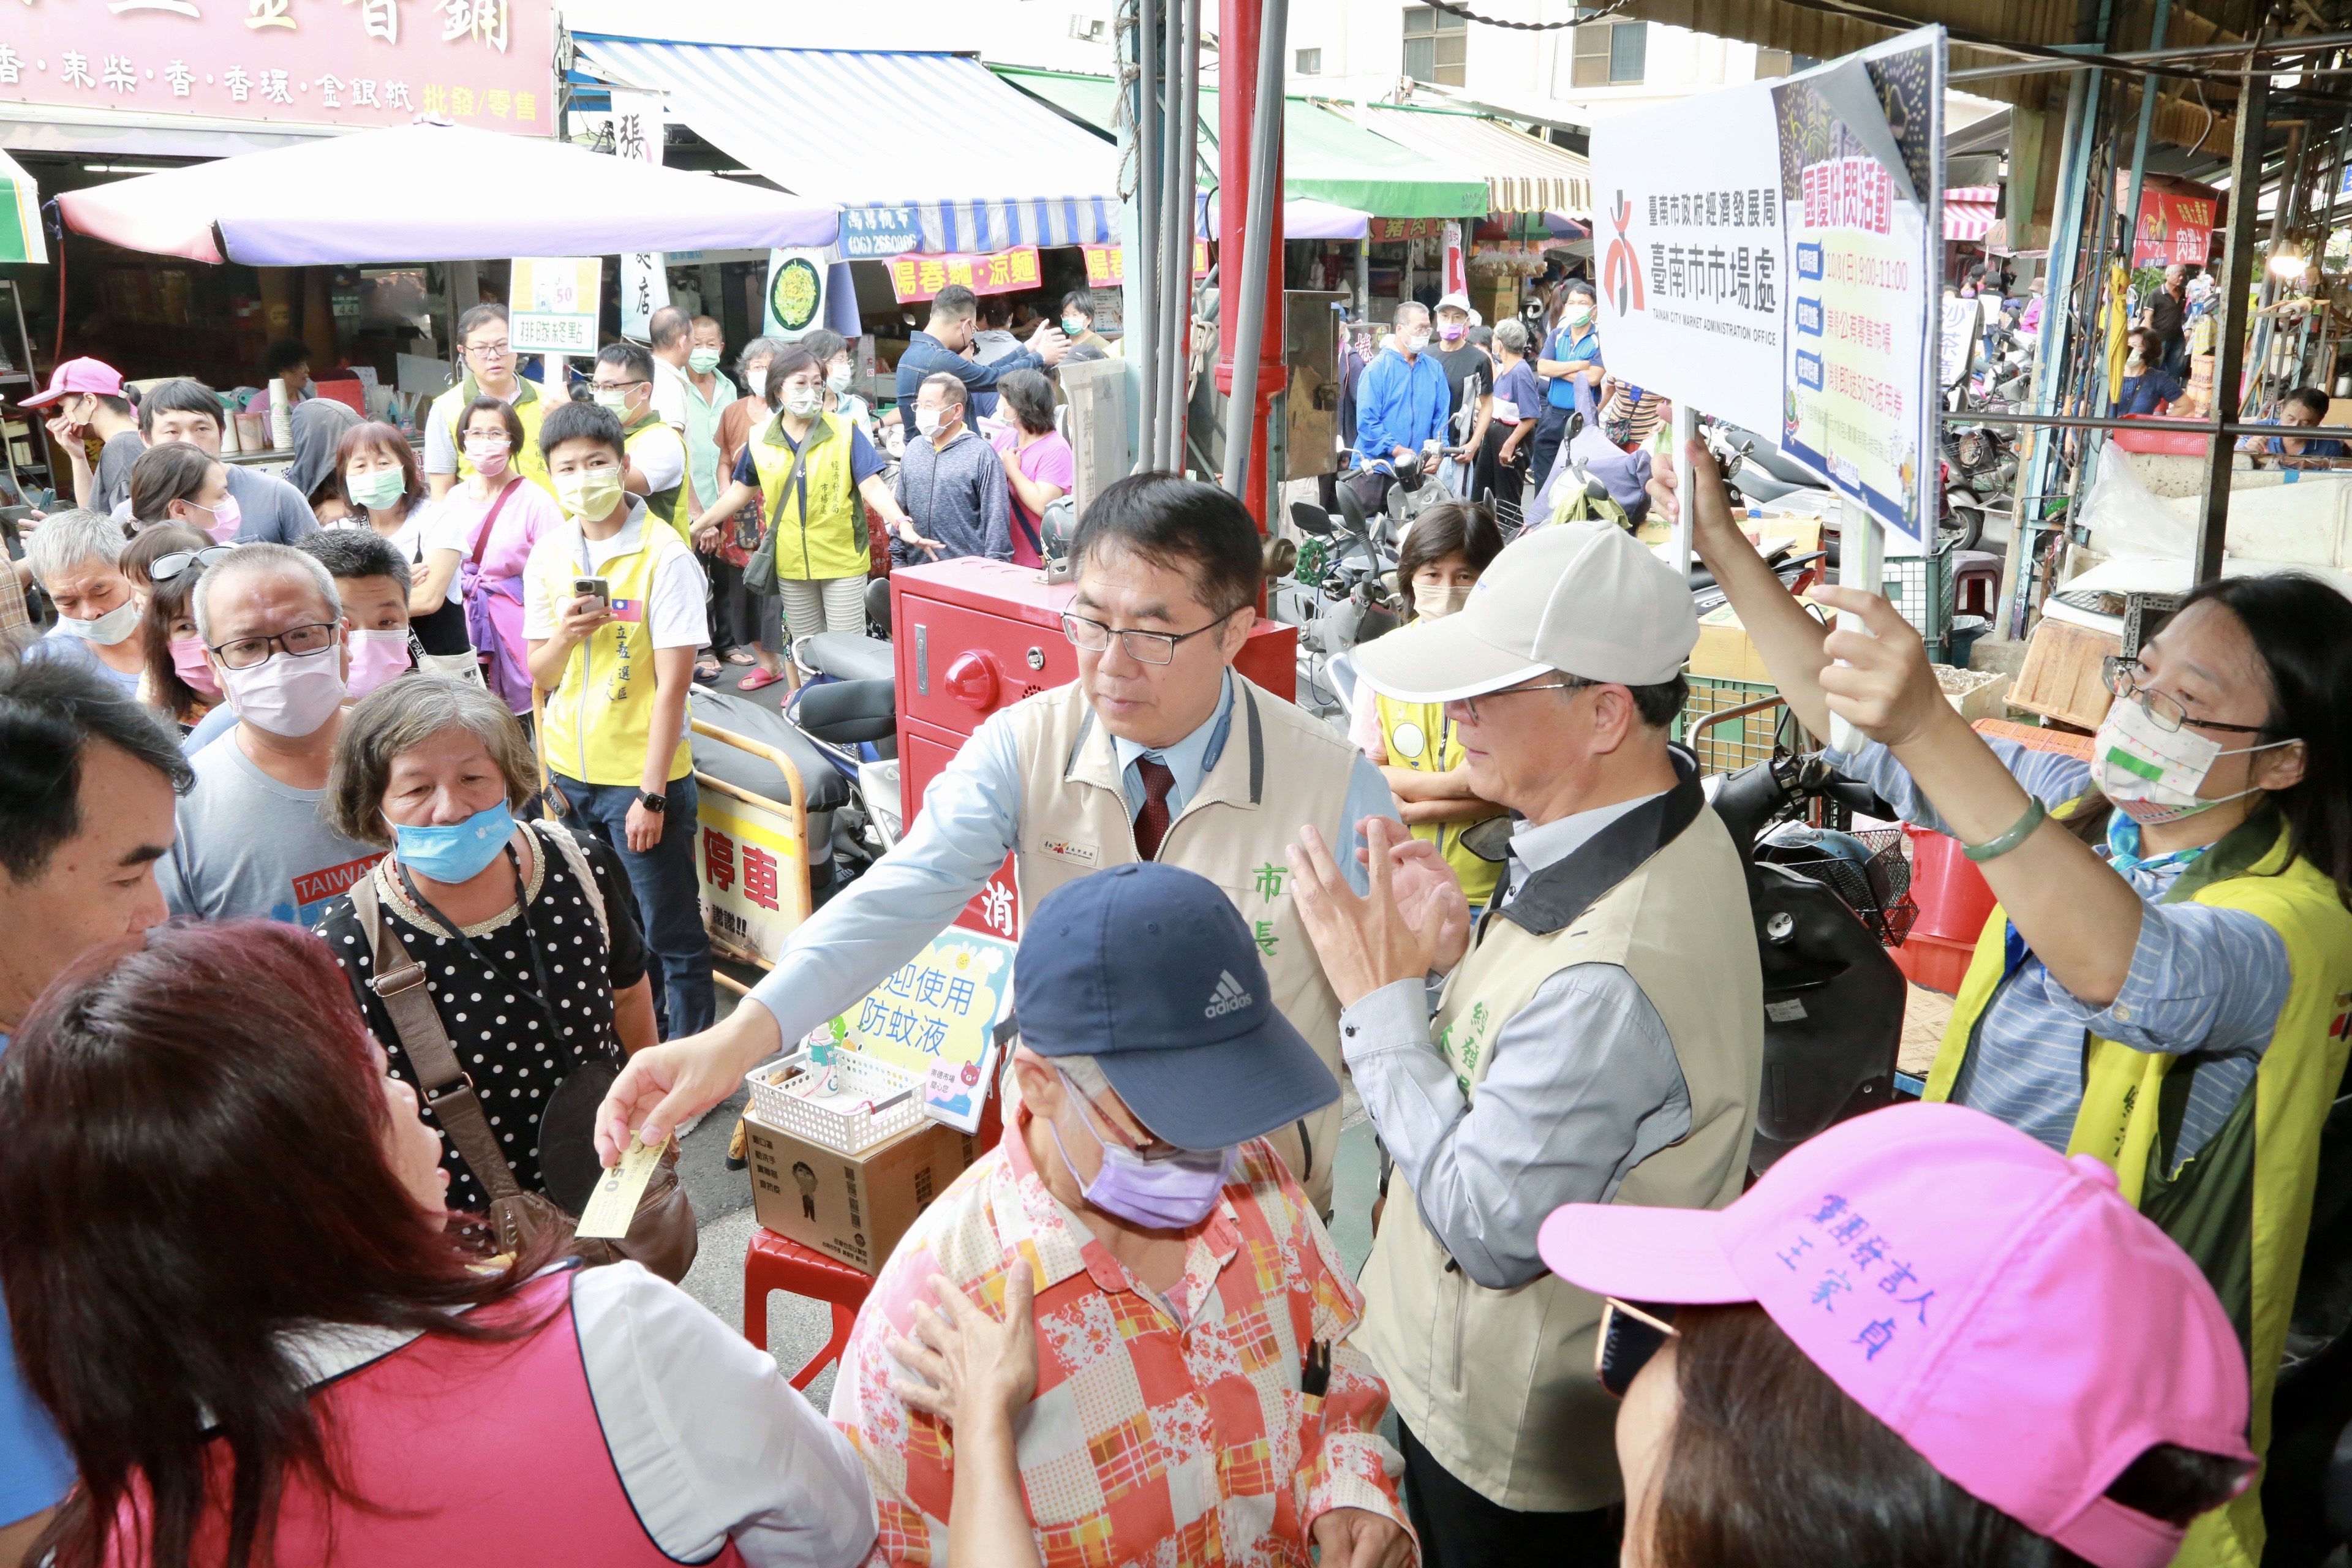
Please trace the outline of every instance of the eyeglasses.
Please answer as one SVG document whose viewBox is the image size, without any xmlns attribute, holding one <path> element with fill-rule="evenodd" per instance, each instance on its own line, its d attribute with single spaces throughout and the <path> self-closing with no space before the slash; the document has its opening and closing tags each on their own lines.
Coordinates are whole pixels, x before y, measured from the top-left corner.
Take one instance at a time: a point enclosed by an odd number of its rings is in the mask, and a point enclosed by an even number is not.
<svg viewBox="0 0 2352 1568">
<path fill-rule="evenodd" d="M 1139 663 L 1162 666 L 1171 663 L 1176 645 L 1217 628 L 1231 618 L 1232 611 L 1203 626 L 1184 634 L 1168 634 L 1130 629 L 1116 632 L 1104 624 L 1066 610 L 1063 615 L 1063 629 L 1068 641 L 1082 651 L 1097 652 L 1108 650 L 1114 634 L 1119 638 L 1127 656 Z"/>
<path fill-rule="evenodd" d="M 211 647 L 226 669 L 238 670 L 257 667 L 270 658 L 273 647 L 296 658 L 316 654 L 334 645 L 341 631 L 340 622 L 300 624 L 279 634 L 237 638 Z"/>
<path fill-rule="evenodd" d="M 2236 733 L 2260 734 L 2264 727 L 2231 723 L 2192 717 L 2178 699 L 2144 685 L 2148 671 L 2137 659 L 2108 655 L 2103 661 L 2104 680 L 2110 693 L 2118 700 L 2137 698 L 2160 729 L 2177 732 L 2186 725 Z"/>
<path fill-rule="evenodd" d="M 466 345 L 463 352 L 470 356 L 485 359 L 502 359 L 508 357 L 511 352 L 509 342 Z"/>
<path fill-rule="evenodd" d="M 648 384 L 646 381 L 641 379 L 620 382 L 591 381 L 592 389 L 598 391 L 614 390 L 625 390 L 638 386 Z"/>
<path fill-rule="evenodd" d="M 1510 688 L 1483 694 L 1486 700 L 1517 694 L 1549 690 L 1571 691 L 1601 684 L 1592 680 L 1571 677 L 1560 681 Z M 1475 723 L 1483 722 L 1477 708 L 1478 698 L 1467 698 L 1460 700 L 1471 721 Z"/>
<path fill-rule="evenodd" d="M 1675 1310 L 1673 1305 L 1641 1305 L 1606 1297 L 1596 1339 L 1594 1375 L 1606 1393 L 1622 1401 L 1634 1378 L 1669 1338 L 1677 1336 L 1672 1322 Z"/>
<path fill-rule="evenodd" d="M 174 552 L 159 557 L 151 564 L 148 574 L 151 583 L 159 584 L 174 580 L 191 569 L 201 569 L 215 563 L 231 554 L 236 545 L 219 544 L 191 551 Z"/>
</svg>

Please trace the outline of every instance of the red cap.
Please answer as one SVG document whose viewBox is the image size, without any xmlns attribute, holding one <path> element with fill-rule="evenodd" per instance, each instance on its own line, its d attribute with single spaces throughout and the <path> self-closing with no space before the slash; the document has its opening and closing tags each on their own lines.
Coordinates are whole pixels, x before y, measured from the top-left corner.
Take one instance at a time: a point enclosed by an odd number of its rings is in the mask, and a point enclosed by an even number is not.
<svg viewBox="0 0 2352 1568">
<path fill-rule="evenodd" d="M 114 368 L 95 358 L 83 357 L 64 362 L 54 370 L 48 389 L 38 395 L 23 400 L 22 406 L 32 407 L 46 405 L 68 395 L 89 394 L 120 397 L 122 394 L 122 377 Z"/>
</svg>

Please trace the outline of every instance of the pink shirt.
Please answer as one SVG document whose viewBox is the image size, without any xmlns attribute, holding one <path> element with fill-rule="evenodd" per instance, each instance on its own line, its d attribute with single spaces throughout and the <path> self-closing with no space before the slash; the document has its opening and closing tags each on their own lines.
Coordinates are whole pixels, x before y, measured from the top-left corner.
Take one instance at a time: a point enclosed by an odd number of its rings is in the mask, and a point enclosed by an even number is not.
<svg viewBox="0 0 2352 1568">
<path fill-rule="evenodd" d="M 527 479 L 520 480 L 500 511 L 481 555 L 481 576 L 493 582 L 521 576 L 532 546 L 541 535 L 562 520 L 553 498 L 541 486 Z M 496 500 L 495 492 L 488 502 L 475 500 L 468 480 L 452 486 L 443 502 L 448 519 L 466 542 L 469 552 L 478 541 L 484 515 Z"/>
<path fill-rule="evenodd" d="M 1018 447 L 1016 433 L 1008 428 L 996 431 L 992 443 L 1007 465 L 1008 472 L 1016 461 L 1022 475 L 1031 481 L 1058 486 L 1066 496 L 1074 488 L 1075 462 L 1073 450 L 1059 432 L 1050 432 L 1024 447 Z M 1037 544 L 1042 536 L 1039 515 L 1027 510 L 1016 490 L 1011 496 L 1013 517 L 1012 534 L 1014 563 L 1028 566 L 1040 566 L 1044 563 Z"/>
</svg>

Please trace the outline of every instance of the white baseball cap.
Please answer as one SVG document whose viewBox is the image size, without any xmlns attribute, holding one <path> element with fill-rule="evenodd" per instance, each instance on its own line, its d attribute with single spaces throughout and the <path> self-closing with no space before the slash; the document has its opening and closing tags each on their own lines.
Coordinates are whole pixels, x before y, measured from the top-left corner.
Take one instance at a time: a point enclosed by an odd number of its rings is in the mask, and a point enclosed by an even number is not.
<svg viewBox="0 0 2352 1568">
<path fill-rule="evenodd" d="M 1570 521 L 1528 530 L 1507 545 L 1484 571 L 1461 611 L 1412 630 L 1364 644 L 1355 652 L 1358 669 L 1380 693 L 1407 701 L 1449 701 L 1496 691 L 1557 670 L 1591 680 L 1634 685 L 1663 684 L 1678 675 L 1697 640 L 1698 624 L 1688 584 L 1622 529 L 1612 524 Z"/>
</svg>

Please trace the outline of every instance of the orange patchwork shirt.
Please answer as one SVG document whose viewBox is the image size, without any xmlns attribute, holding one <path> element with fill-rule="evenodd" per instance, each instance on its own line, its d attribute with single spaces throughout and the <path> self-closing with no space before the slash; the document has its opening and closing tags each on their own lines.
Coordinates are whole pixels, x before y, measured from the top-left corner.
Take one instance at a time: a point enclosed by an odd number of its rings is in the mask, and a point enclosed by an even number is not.
<svg viewBox="0 0 2352 1568">
<path fill-rule="evenodd" d="M 946 1562 L 953 1457 L 948 1425 L 904 1405 L 891 1387 L 890 1334 L 906 1332 L 935 1272 L 1001 1316 L 1008 1258 L 1026 1261 L 1036 1281 L 1039 1391 L 1016 1422 L 1017 1457 L 1030 1517 L 1046 1568 L 1115 1568 L 1118 1565 L 1307 1564 L 1313 1521 L 1334 1508 L 1360 1508 L 1407 1523 L 1396 1493 L 1397 1457 L 1377 1435 L 1388 1391 L 1348 1338 L 1361 1318 L 1363 1300 L 1294 1178 L 1266 1143 L 1253 1140 L 1213 1214 L 1190 1240 L 1182 1278 L 1164 1298 L 1143 1287 L 1044 1185 L 1016 1130 L 940 1195 L 895 1250 L 858 1317 L 840 1369 L 830 1413 L 865 1459 L 877 1504 L 878 1537 L 868 1564 L 926 1565 Z M 1318 1397 L 1302 1386 L 1310 1346 L 1329 1347 L 1328 1386 Z"/>
</svg>

